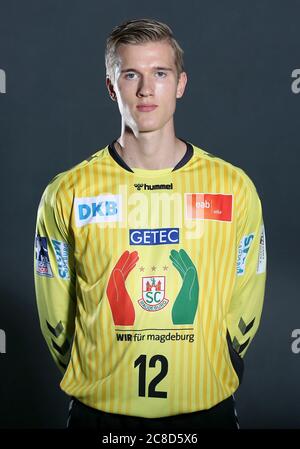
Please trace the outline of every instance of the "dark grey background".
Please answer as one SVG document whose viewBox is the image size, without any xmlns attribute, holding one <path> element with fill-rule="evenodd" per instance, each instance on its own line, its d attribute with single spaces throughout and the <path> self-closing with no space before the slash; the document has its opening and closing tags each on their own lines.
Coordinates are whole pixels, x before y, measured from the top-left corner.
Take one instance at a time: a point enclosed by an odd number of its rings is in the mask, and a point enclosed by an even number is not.
<svg viewBox="0 0 300 449">
<path fill-rule="evenodd" d="M 265 303 L 260 329 L 245 358 L 246 370 L 243 383 L 236 395 L 241 428 L 300 428 L 300 391 L 299 386 L 300 356 L 291 351 L 291 331 L 300 327 L 299 278 L 299 144 L 300 94 L 293 94 L 291 72 L 300 66 L 299 22 L 300 2 L 291 0 L 185 1 L 181 2 L 154 0 L 150 1 L 50 0 L 2 1 L 0 5 L 0 68 L 5 70 L 7 79 L 7 94 L 0 94 L 1 194 L 1 243 L 0 328 L 6 331 L 8 353 L 0 355 L 0 427 L 17 428 L 65 427 L 69 400 L 59 388 L 60 375 L 49 354 L 40 332 L 34 294 L 33 275 L 33 242 L 37 206 L 44 187 L 55 174 L 71 167 L 108 143 L 119 134 L 120 120 L 116 104 L 109 99 L 105 89 L 104 50 L 105 39 L 113 26 L 128 18 L 152 17 L 169 23 L 184 50 L 189 82 L 185 96 L 178 104 L 176 115 L 177 135 L 243 168 L 254 181 L 263 203 L 268 249 L 268 279 Z"/>
</svg>

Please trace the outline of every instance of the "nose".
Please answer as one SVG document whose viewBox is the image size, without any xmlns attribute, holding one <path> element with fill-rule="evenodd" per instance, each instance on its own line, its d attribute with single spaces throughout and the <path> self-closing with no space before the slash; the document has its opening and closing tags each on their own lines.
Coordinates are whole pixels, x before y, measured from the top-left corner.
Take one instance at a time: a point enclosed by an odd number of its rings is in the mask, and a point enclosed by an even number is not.
<svg viewBox="0 0 300 449">
<path fill-rule="evenodd" d="M 153 94 L 153 87 L 151 82 L 149 78 L 144 76 L 145 77 L 141 77 L 140 82 L 138 87 L 137 96 L 140 97 L 145 97 L 152 96 Z"/>
</svg>

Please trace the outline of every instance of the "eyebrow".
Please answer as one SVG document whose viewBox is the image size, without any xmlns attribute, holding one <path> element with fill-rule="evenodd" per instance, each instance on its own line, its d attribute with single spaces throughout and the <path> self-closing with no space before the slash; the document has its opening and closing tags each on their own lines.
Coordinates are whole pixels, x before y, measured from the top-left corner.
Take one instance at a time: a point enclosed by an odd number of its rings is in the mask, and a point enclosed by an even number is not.
<svg viewBox="0 0 300 449">
<path fill-rule="evenodd" d="M 160 67 L 156 66 L 158 67 L 153 67 L 153 70 L 158 70 L 169 71 L 173 71 L 173 69 L 168 67 Z M 129 68 L 121 70 L 121 73 L 131 72 L 135 72 L 139 73 L 139 71 L 133 68 Z"/>
</svg>

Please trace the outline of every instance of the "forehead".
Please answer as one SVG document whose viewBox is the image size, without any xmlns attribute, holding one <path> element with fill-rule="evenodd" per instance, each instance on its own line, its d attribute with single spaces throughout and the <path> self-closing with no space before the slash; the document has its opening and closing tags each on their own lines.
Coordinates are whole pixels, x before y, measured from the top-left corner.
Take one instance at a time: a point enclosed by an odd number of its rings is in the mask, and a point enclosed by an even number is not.
<svg viewBox="0 0 300 449">
<path fill-rule="evenodd" d="M 126 68 L 127 66 L 139 68 L 155 66 L 153 67 L 175 67 L 175 54 L 173 49 L 169 42 L 165 41 L 160 41 L 158 42 L 149 42 L 142 44 L 122 44 L 118 47 L 116 52 L 118 61 L 118 66 L 122 69 Z"/>
</svg>

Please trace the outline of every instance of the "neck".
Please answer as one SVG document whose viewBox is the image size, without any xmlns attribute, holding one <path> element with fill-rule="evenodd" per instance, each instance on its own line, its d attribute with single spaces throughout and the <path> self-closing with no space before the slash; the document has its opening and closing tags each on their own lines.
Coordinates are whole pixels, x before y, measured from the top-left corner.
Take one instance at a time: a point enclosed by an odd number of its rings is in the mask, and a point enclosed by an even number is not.
<svg viewBox="0 0 300 449">
<path fill-rule="evenodd" d="M 120 156 L 130 168 L 139 168 L 153 170 L 168 168 L 174 168 L 184 155 L 186 151 L 186 144 L 176 137 L 173 128 L 173 132 L 167 132 L 164 130 L 134 134 L 131 130 L 124 127 L 120 136 L 115 144 L 116 150 Z"/>
</svg>

